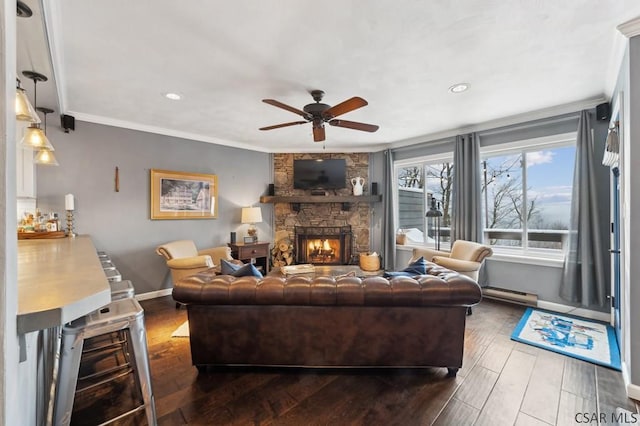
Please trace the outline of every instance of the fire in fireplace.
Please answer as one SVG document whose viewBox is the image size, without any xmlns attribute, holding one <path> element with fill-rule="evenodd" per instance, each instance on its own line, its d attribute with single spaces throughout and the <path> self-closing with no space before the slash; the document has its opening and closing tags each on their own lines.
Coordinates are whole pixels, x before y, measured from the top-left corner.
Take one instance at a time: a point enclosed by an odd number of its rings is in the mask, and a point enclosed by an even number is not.
<svg viewBox="0 0 640 426">
<path fill-rule="evenodd" d="M 351 257 L 352 237 L 351 226 L 342 226 L 340 227 L 295 227 L 296 257 L 296 263 L 327 264 L 334 264 L 338 265 L 347 264 Z"/>
</svg>

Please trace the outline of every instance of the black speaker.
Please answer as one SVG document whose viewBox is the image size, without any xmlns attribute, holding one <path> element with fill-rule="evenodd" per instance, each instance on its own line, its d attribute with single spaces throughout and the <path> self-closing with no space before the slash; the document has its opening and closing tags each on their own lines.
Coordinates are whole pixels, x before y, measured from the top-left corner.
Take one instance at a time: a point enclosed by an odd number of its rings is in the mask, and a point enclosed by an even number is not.
<svg viewBox="0 0 640 426">
<path fill-rule="evenodd" d="M 275 194 L 275 188 L 274 184 L 268 184 L 268 196 L 274 196 Z"/>
<path fill-rule="evenodd" d="M 230 243 L 236 243 L 236 232 L 230 232 Z"/>
<path fill-rule="evenodd" d="M 75 119 L 74 117 L 69 115 L 64 114 L 62 115 L 61 116 L 61 126 L 63 129 L 65 133 L 69 133 L 69 130 L 75 130 Z"/>
<path fill-rule="evenodd" d="M 602 121 L 608 121 L 610 118 L 610 107 L 609 103 L 603 103 L 596 106 L 596 119 Z"/>
<path fill-rule="evenodd" d="M 376 182 L 372 182 L 371 185 L 371 195 L 378 195 L 378 183 Z"/>
</svg>

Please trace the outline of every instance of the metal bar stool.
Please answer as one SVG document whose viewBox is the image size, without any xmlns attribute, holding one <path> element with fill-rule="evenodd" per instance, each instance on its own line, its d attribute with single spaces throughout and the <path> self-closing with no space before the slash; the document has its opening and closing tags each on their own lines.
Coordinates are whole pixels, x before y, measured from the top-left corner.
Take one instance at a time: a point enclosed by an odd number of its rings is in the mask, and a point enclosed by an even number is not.
<svg viewBox="0 0 640 426">
<path fill-rule="evenodd" d="M 108 254 L 104 251 L 97 251 L 97 254 L 101 261 L 108 260 L 110 260 L 110 258 Z"/>
<path fill-rule="evenodd" d="M 116 267 L 110 260 L 106 261 L 107 260 L 101 260 L 101 265 L 103 270 L 115 270 L 116 268 Z"/>
<path fill-rule="evenodd" d="M 142 395 L 143 404 L 108 421 L 118 420 L 144 409 L 148 424 L 157 425 L 154 398 L 152 390 L 145 330 L 143 309 L 135 299 L 127 298 L 114 301 L 103 308 L 65 325 L 62 330 L 61 349 L 57 390 L 55 394 L 54 411 L 54 425 L 70 425 L 77 385 L 83 345 L 86 339 L 121 330 L 125 331 L 128 335 L 128 360 L 134 376 L 135 383 Z M 95 385 L 99 385 L 119 376 L 116 376 Z"/>
<path fill-rule="evenodd" d="M 111 269 L 107 270 L 103 270 L 106 276 L 109 283 L 117 282 L 122 281 L 122 276 L 118 270 L 116 269 Z"/>
<path fill-rule="evenodd" d="M 116 281 L 110 282 L 111 293 L 111 297 L 112 301 L 121 299 L 126 298 L 134 298 L 135 294 L 134 288 L 132 282 L 129 280 L 122 280 L 120 281 Z"/>
<path fill-rule="evenodd" d="M 125 351 L 126 335 L 121 329 L 119 331 L 94 338 L 91 341 L 83 351 L 83 354 L 94 354 L 100 351 L 121 347 Z M 130 280 L 124 280 L 116 282 L 110 282 L 111 294 L 111 300 L 113 301 L 128 298 L 133 298 L 135 295 L 134 288 Z"/>
</svg>

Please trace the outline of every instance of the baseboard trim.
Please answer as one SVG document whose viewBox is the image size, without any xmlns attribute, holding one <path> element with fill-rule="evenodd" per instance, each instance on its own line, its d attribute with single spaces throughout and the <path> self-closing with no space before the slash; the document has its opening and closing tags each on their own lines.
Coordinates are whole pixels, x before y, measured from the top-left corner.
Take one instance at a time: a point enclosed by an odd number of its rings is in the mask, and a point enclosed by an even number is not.
<svg viewBox="0 0 640 426">
<path fill-rule="evenodd" d="M 611 314 L 582 308 L 575 308 L 577 307 L 546 301 L 538 300 L 537 305 L 539 308 L 549 310 L 560 313 L 569 314 L 585 318 L 587 318 L 604 322 L 611 324 Z"/>
<path fill-rule="evenodd" d="M 628 372 L 629 372 L 629 367 L 627 363 L 623 361 L 621 368 L 622 372 L 623 380 L 625 384 L 626 392 L 628 397 L 638 401 L 640 400 L 640 386 L 633 384 L 630 379 Z"/>
<path fill-rule="evenodd" d="M 173 288 L 167 288 L 169 289 L 165 289 L 139 294 L 136 295 L 136 299 L 139 301 L 151 299 L 165 296 L 173 294 L 172 293 Z"/>
</svg>

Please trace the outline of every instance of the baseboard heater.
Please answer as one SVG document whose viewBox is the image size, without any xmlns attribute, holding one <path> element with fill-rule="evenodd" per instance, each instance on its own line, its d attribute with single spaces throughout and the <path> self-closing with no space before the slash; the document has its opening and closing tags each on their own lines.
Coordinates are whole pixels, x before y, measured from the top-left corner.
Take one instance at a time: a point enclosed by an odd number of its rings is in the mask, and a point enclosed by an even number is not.
<svg viewBox="0 0 640 426">
<path fill-rule="evenodd" d="M 536 294 L 522 292 L 489 286 L 482 288 L 483 297 L 485 298 L 521 304 L 529 306 L 537 306 L 537 302 L 538 298 Z"/>
</svg>

